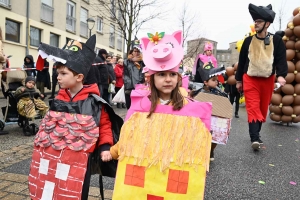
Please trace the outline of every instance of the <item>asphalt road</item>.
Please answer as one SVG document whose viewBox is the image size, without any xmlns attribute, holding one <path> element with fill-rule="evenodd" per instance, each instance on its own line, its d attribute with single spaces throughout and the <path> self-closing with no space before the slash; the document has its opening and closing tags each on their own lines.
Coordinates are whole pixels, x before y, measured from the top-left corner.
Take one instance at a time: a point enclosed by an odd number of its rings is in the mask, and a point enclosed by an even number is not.
<svg viewBox="0 0 300 200">
<path fill-rule="evenodd" d="M 240 119 L 233 118 L 232 127 L 229 141 L 227 145 L 218 145 L 215 152 L 215 161 L 211 163 L 210 170 L 207 174 L 205 195 L 205 199 L 209 200 L 230 199 L 259 199 L 282 200 L 295 200 L 300 199 L 300 124 L 294 124 L 291 126 L 284 126 L 269 120 L 263 124 L 261 134 L 264 145 L 260 151 L 256 152 L 252 151 L 248 131 L 247 120 L 245 108 L 240 108 Z M 0 140 L 5 140 L 5 144 L 1 141 L 1 152 L 2 151 L 17 144 L 26 143 L 33 140 L 33 137 L 27 137 L 23 136 L 20 128 L 16 125 L 11 125 L 4 128 L 11 133 L 6 137 L 1 136 Z M 29 171 L 30 158 L 26 160 L 22 161 L 1 170 L 1 171 L 27 175 Z M 113 189 L 114 179 L 104 178 L 104 185 L 105 189 Z M 98 176 L 93 176 L 91 182 L 91 186 L 98 186 Z M 125 109 L 116 109 L 116 112 L 123 116 L 125 115 Z M 3 100 L 1 100 L 0 105 L 3 105 Z"/>
</svg>

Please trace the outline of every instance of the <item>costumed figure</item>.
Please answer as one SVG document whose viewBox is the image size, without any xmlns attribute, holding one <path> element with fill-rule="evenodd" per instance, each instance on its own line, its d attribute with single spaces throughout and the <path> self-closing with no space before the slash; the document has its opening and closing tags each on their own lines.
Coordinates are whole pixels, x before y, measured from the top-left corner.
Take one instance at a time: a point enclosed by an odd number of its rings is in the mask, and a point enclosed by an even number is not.
<svg viewBox="0 0 300 200">
<path fill-rule="evenodd" d="M 194 89 L 191 93 L 191 97 L 201 102 L 212 102 L 213 106 L 211 125 L 212 141 L 210 155 L 210 161 L 214 161 L 214 155 L 215 155 L 214 151 L 218 143 L 219 144 L 226 144 L 228 139 L 231 126 L 232 112 L 232 106 L 229 101 L 228 95 L 221 90 L 218 86 L 218 76 L 225 73 L 225 67 L 218 68 L 214 68 L 208 65 L 199 69 L 201 78 L 205 83 L 199 83 L 193 82 Z"/>
<path fill-rule="evenodd" d="M 133 90 L 131 93 L 131 106 L 127 113 L 126 120 L 122 128 L 119 142 L 111 148 L 111 153 L 114 159 L 118 158 L 119 160 L 113 196 L 113 200 L 124 199 L 198 199 L 204 199 L 204 193 L 206 172 L 209 167 L 209 157 L 211 142 L 210 126 L 211 110 L 211 104 L 207 103 L 193 102 L 183 96 L 179 89 L 181 77 L 178 70 L 183 54 L 182 41 L 183 43 L 182 31 L 176 31 L 171 36 L 160 32 L 159 37 L 142 38 L 144 61 L 148 69 L 149 77 L 150 90 Z M 201 112 L 197 109 L 200 108 Z"/>
<path fill-rule="evenodd" d="M 39 98 L 44 98 L 44 95 L 36 92 L 35 87 L 36 82 L 34 77 L 30 76 L 27 76 L 25 80 L 25 86 L 22 86 L 18 88 L 14 94 L 14 96 L 18 99 L 17 108 L 19 114 L 25 117 L 30 119 L 34 119 L 37 115 L 36 109 L 39 110 L 39 114 L 43 117 L 49 109 L 49 107 Z"/>
<path fill-rule="evenodd" d="M 195 76 L 194 79 L 195 82 L 203 83 L 203 81 L 201 78 L 199 70 L 207 65 L 209 65 L 214 68 L 217 68 L 218 66 L 216 58 L 214 57 L 212 53 L 213 49 L 213 44 L 209 42 L 207 42 L 204 47 L 204 53 L 202 54 L 200 54 L 196 57 L 192 71 L 192 75 Z"/>
<path fill-rule="evenodd" d="M 63 50 L 43 43 L 39 45 L 39 55 L 37 63 L 37 69 L 41 71 L 44 65 L 43 59 L 47 58 L 53 60 L 56 64 L 60 89 L 58 94 L 52 103 L 49 112 L 47 112 L 40 125 L 39 130 L 34 139 L 34 148 L 30 167 L 29 182 L 29 186 L 30 198 L 34 200 L 41 199 L 61 200 L 62 199 L 88 199 L 89 188 L 91 173 L 91 167 L 95 159 L 93 156 L 100 157 L 100 162 L 107 163 L 111 158 L 109 150 L 115 139 L 112 132 L 112 128 L 121 127 L 113 123 L 121 120 L 106 102 L 99 97 L 99 90 L 97 84 L 83 85 L 84 79 L 90 70 L 95 57 L 94 51 L 96 40 L 96 36 L 92 35 L 85 44 L 78 41 L 70 40 Z"/>
<path fill-rule="evenodd" d="M 237 71 L 235 77 L 237 81 L 236 86 L 239 91 L 244 91 L 246 102 L 246 108 L 248 116 L 249 132 L 253 150 L 258 150 L 263 143 L 260 138 L 260 134 L 262 123 L 266 121 L 266 117 L 268 112 L 268 108 L 271 98 L 274 86 L 275 78 L 275 72 L 276 74 L 277 82 L 281 85 L 285 84 L 286 80 L 284 79 L 287 74 L 286 49 L 280 36 L 271 34 L 267 30 L 275 17 L 275 13 L 272 9 L 271 5 L 265 6 L 256 6 L 252 4 L 249 4 L 249 11 L 254 21 L 255 25 L 256 34 L 252 36 L 247 37 L 244 41 L 240 52 Z"/>
</svg>

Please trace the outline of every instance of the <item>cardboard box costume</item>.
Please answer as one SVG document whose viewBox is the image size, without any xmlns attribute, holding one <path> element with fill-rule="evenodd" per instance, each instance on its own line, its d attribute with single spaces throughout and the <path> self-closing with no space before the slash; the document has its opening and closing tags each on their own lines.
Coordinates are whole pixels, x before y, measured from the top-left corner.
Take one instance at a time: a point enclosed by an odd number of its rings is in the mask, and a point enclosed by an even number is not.
<svg viewBox="0 0 300 200">
<path fill-rule="evenodd" d="M 210 126 L 211 110 L 211 103 L 189 102 L 179 111 L 174 111 L 172 106 L 159 104 L 150 118 L 147 118 L 150 109 L 151 103 L 148 97 L 150 90 L 137 89 L 132 91 L 131 96 L 131 106 L 127 113 L 126 120 L 122 128 L 120 136 L 118 154 L 119 152 L 119 161 L 115 183 L 113 198 L 115 200 L 128 199 L 150 200 L 161 199 L 169 200 L 184 199 L 204 199 L 204 194 L 206 172 L 209 168 L 209 158 L 211 142 Z M 165 35 L 164 33 L 156 34 L 157 38 L 149 34 L 150 38 L 142 38 L 141 41 L 143 50 L 144 62 L 149 70 L 149 74 L 153 74 L 160 71 L 177 71 L 183 56 L 182 42 L 183 40 L 181 31 L 177 31 L 170 35 Z M 197 111 L 200 108 L 202 112 Z"/>
<path fill-rule="evenodd" d="M 101 118 L 102 105 L 106 103 L 99 97 L 95 95 L 99 92 L 97 84 L 85 86 L 73 98 L 67 93 L 67 89 L 60 91 L 57 97 L 53 100 L 50 110 L 43 119 L 34 140 L 34 149 L 30 166 L 29 185 L 30 198 L 35 200 L 40 199 L 44 200 L 81 199 L 83 186 L 87 172 L 90 170 L 91 163 L 89 157 L 96 147 L 99 136 L 103 138 L 99 133 L 99 126 Z M 85 44 L 77 41 L 69 41 L 65 49 L 61 49 L 47 45 L 42 43 L 39 48 L 39 60 L 42 62 L 45 57 L 62 63 L 70 69 L 86 76 L 93 61 L 95 56 L 94 50 L 96 39 L 94 34 Z M 108 114 L 114 111 L 107 105 L 105 108 Z M 39 61 L 36 66 L 43 66 Z"/>
</svg>

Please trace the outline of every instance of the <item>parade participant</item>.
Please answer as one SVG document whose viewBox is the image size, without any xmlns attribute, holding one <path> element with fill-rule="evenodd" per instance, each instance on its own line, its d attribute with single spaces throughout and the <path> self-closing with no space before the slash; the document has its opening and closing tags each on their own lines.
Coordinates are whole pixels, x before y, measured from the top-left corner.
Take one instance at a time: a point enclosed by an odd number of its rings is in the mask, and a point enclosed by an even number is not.
<svg viewBox="0 0 300 200">
<path fill-rule="evenodd" d="M 236 87 L 240 91 L 244 91 L 246 102 L 246 108 L 248 116 L 249 132 L 253 150 L 258 150 L 263 143 L 260 138 L 260 134 L 262 123 L 266 121 L 266 117 L 268 112 L 268 108 L 271 98 L 274 86 L 275 78 L 275 72 L 276 74 L 277 81 L 282 86 L 286 84 L 285 77 L 287 74 L 286 49 L 281 37 L 277 35 L 273 35 L 267 31 L 271 23 L 273 23 L 275 17 L 275 13 L 270 4 L 266 7 L 249 4 L 249 11 L 254 21 L 256 34 L 248 37 L 244 41 L 239 55 L 238 68 L 235 77 L 237 81 Z"/>
<path fill-rule="evenodd" d="M 128 110 L 130 108 L 131 102 L 130 95 L 132 90 L 135 89 L 135 84 L 139 84 L 144 82 L 144 77 L 142 72 L 144 65 L 143 59 L 140 48 L 136 46 L 135 46 L 129 54 L 127 59 L 124 59 L 124 68 L 123 77 L 125 93 L 126 106 Z"/>
<path fill-rule="evenodd" d="M 233 105 L 234 101 L 235 103 L 235 118 L 239 118 L 238 111 L 239 113 L 239 102 L 241 95 L 239 91 L 237 90 L 236 85 L 237 84 L 232 85 L 227 82 L 225 84 L 225 90 L 224 90 L 228 95 L 229 93 L 229 98 L 232 105 Z M 227 75 L 225 79 L 228 79 Z M 234 67 L 234 64 L 231 66 Z"/>
<path fill-rule="evenodd" d="M 29 181 L 30 198 L 35 200 L 44 198 L 55 199 L 65 199 L 67 196 L 78 199 L 88 199 L 89 188 L 91 173 L 91 154 L 95 148 L 100 148 L 100 157 L 104 163 L 112 159 L 109 150 L 111 145 L 113 145 L 112 127 L 111 122 L 114 121 L 108 113 L 113 110 L 99 97 L 98 85 L 94 84 L 88 85 L 83 85 L 84 79 L 87 75 L 95 57 L 94 50 L 97 36 L 93 35 L 84 43 L 72 40 L 68 42 L 64 50 L 42 43 L 39 45 L 39 57 L 37 63 L 37 69 L 41 70 L 43 66 L 43 59 L 47 58 L 57 62 L 56 66 L 60 88 L 59 93 L 53 101 L 49 111 L 42 121 L 34 141 L 34 149 L 30 168 Z"/>
<path fill-rule="evenodd" d="M 221 90 L 218 86 L 218 79 L 217 75 L 219 75 L 225 72 L 225 68 L 224 67 L 220 68 L 214 68 L 210 65 L 207 65 L 207 66 L 203 68 L 203 67 L 199 69 L 200 74 L 201 78 L 204 82 L 201 87 L 197 90 L 192 92 L 191 95 L 192 99 L 193 98 L 200 92 L 208 93 L 216 95 L 221 96 L 228 98 L 228 95 Z M 211 146 L 210 157 L 210 161 L 214 161 L 214 151 L 217 145 L 216 143 L 212 143 Z"/>
<path fill-rule="evenodd" d="M 44 94 L 40 94 L 36 96 L 36 92 L 35 87 L 36 81 L 34 77 L 30 76 L 28 76 L 25 80 L 25 86 L 18 87 L 14 95 L 17 99 L 20 98 L 17 104 L 18 113 L 23 116 L 30 119 L 34 119 L 35 118 L 37 114 L 35 108 L 36 108 L 40 111 L 40 115 L 43 116 L 45 115 L 49 108 L 40 98 L 44 98 Z"/>
<path fill-rule="evenodd" d="M 201 78 L 199 71 L 200 69 L 205 67 L 206 65 L 210 65 L 215 68 L 219 67 L 218 66 L 217 61 L 213 54 L 212 55 L 213 48 L 213 44 L 207 41 L 204 47 L 204 53 L 202 54 L 200 54 L 196 57 L 192 71 L 192 75 L 196 76 L 194 78 L 195 83 L 196 82 L 203 83 L 203 79 L 202 81 Z"/>
<path fill-rule="evenodd" d="M 179 67 L 183 54 L 182 44 L 183 40 L 181 31 L 177 31 L 170 35 L 159 33 L 160 40 L 153 38 L 141 38 L 144 55 L 144 61 L 147 66 L 149 75 L 150 90 L 140 89 L 136 89 L 131 92 L 132 102 L 131 106 L 126 117 L 127 122 L 123 125 L 119 142 L 111 148 L 111 153 L 114 159 L 119 159 L 118 167 L 113 197 L 112 199 L 134 199 L 137 197 L 144 199 L 150 198 L 165 199 L 203 199 L 206 171 L 209 164 L 209 154 L 211 138 L 208 127 L 210 126 L 211 105 L 208 103 L 203 103 L 190 101 L 182 95 L 179 89 L 179 84 L 181 80 L 181 76 L 178 72 Z M 185 184 L 179 185 L 171 180 L 176 180 Z M 200 108 L 202 112 L 198 112 L 197 108 Z M 133 177 L 138 177 L 138 181 Z"/>
</svg>

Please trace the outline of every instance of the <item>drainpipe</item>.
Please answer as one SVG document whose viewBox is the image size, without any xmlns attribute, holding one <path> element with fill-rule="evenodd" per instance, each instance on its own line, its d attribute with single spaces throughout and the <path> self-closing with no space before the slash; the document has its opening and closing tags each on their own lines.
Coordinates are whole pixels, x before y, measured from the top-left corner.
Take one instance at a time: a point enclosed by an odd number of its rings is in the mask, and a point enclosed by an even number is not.
<svg viewBox="0 0 300 200">
<path fill-rule="evenodd" d="M 30 0 L 27 0 L 26 15 L 26 20 L 27 18 L 26 25 L 26 55 L 30 54 L 29 53 L 29 12 L 30 4 Z"/>
</svg>

